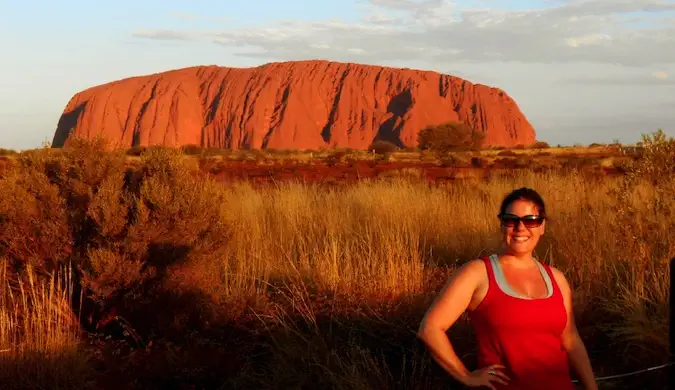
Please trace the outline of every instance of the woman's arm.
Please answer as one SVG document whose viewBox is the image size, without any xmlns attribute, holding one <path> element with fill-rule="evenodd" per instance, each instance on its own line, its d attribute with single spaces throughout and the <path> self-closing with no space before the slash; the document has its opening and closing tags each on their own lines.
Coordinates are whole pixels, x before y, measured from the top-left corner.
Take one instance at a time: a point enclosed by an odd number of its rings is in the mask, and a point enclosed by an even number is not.
<svg viewBox="0 0 675 390">
<path fill-rule="evenodd" d="M 473 373 L 467 369 L 457 355 L 446 333 L 459 317 L 468 307 L 477 288 L 482 274 L 484 274 L 484 267 L 481 261 L 474 260 L 461 267 L 457 272 L 447 283 L 427 312 L 420 325 L 417 335 L 426 345 L 435 361 L 458 381 L 465 385 L 472 386 L 479 384 L 493 388 L 488 381 L 492 380 L 505 383 L 503 379 L 508 379 L 505 375 L 497 370 L 492 376 L 485 374 L 488 369 Z M 496 366 L 489 369 L 504 367 Z"/>
<path fill-rule="evenodd" d="M 572 296 L 569 284 L 563 274 L 558 269 L 553 269 L 554 275 L 563 295 L 564 302 L 566 309 L 568 318 L 567 325 L 562 335 L 563 345 L 567 352 L 570 363 L 580 377 L 580 381 L 586 390 L 597 390 L 597 385 L 588 354 L 584 344 L 578 332 L 575 322 L 572 305 Z"/>
</svg>

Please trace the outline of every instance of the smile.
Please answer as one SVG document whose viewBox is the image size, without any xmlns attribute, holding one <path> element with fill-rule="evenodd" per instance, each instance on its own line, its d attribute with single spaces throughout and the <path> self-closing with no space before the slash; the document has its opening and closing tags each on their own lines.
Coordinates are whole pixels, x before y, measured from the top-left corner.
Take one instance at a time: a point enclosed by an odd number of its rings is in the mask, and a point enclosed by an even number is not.
<svg viewBox="0 0 675 390">
<path fill-rule="evenodd" d="M 517 242 L 525 242 L 525 241 L 529 240 L 529 237 L 525 237 L 519 236 L 517 237 L 513 237 L 513 240 Z"/>
</svg>

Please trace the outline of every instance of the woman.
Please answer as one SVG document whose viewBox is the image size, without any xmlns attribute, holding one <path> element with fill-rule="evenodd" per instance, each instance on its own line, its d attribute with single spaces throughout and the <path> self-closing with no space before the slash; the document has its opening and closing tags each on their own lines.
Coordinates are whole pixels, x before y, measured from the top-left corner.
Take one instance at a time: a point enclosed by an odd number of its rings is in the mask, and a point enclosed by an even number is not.
<svg viewBox="0 0 675 390">
<path fill-rule="evenodd" d="M 490 389 L 547 390 L 574 390 L 570 374 L 570 365 L 574 368 L 586 390 L 597 389 L 589 358 L 575 325 L 569 284 L 561 271 L 538 262 L 532 255 L 540 237 L 544 234 L 546 215 L 544 202 L 536 191 L 522 187 L 506 196 L 502 203 L 499 215 L 503 242 L 503 253 L 471 261 L 460 268 L 448 282 L 424 317 L 417 335 L 427 346 L 436 362 L 460 382 L 469 387 L 486 387 Z M 469 313 L 469 318 L 475 330 L 478 347 L 478 370 L 469 371 L 455 353 L 446 333 L 464 311 Z"/>
</svg>

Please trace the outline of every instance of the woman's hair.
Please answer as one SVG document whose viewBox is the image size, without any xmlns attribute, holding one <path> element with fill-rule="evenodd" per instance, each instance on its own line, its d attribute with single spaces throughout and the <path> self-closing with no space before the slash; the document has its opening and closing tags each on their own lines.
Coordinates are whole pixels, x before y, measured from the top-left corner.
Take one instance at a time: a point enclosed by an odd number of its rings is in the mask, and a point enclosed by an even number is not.
<svg viewBox="0 0 675 390">
<path fill-rule="evenodd" d="M 535 204 L 540 216 L 546 217 L 546 211 L 544 202 L 541 196 L 534 190 L 529 188 L 523 187 L 524 188 L 517 189 L 508 194 L 503 200 L 500 209 L 500 215 L 503 215 L 508 207 L 514 202 L 518 200 L 526 200 L 531 202 Z"/>
</svg>

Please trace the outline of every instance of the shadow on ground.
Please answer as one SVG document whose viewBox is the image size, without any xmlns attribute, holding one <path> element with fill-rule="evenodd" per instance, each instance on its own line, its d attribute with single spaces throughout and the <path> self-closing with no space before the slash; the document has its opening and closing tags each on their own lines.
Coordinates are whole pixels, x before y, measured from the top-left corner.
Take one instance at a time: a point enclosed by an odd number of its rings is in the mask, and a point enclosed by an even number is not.
<svg viewBox="0 0 675 390">
<path fill-rule="evenodd" d="M 174 309 L 150 316 L 155 322 L 147 321 L 138 334 L 144 341 L 141 346 L 124 340 L 124 328 L 114 329 L 114 322 L 105 332 L 116 337 L 91 338 L 91 346 L 96 352 L 97 389 L 389 389 L 463 389 L 432 360 L 414 333 L 433 295 L 409 297 L 372 302 L 358 297 L 340 297 L 298 289 L 281 293 L 264 308 L 229 320 L 219 319 L 203 309 L 205 298 L 196 293 L 180 293 L 180 302 L 164 296 L 161 307 Z M 601 382 L 600 389 L 647 389 L 658 390 L 667 388 L 667 371 L 661 371 Z M 639 368 L 615 351 L 595 351 L 599 344 L 589 346 L 598 375 L 614 374 Z M 458 353 L 469 368 L 475 365 L 472 331 L 464 318 L 449 332 Z M 181 311 L 184 315 L 172 317 L 172 311 Z M 200 307 L 199 311 L 189 315 L 184 314 Z M 146 314 L 153 313 L 148 307 L 143 309 Z"/>
</svg>

